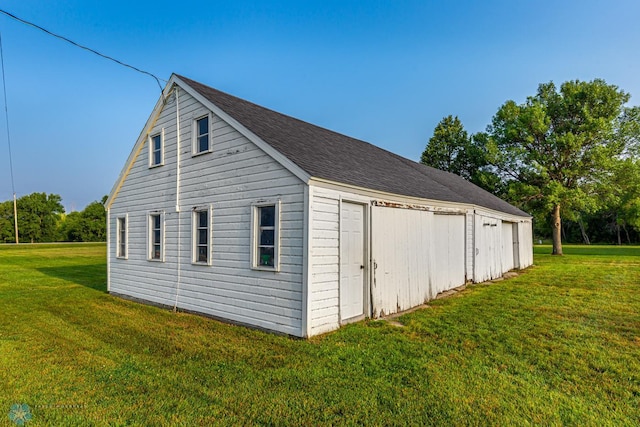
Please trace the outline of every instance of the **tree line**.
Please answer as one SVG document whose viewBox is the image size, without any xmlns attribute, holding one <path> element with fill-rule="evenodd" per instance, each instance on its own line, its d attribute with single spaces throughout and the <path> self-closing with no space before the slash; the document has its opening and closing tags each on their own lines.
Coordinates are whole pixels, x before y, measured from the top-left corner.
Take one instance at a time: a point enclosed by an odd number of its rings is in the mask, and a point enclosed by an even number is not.
<svg viewBox="0 0 640 427">
<path fill-rule="evenodd" d="M 90 203 L 80 212 L 65 213 L 61 196 L 55 194 L 37 193 L 37 192 L 17 198 L 18 235 L 21 243 L 66 242 L 89 242 L 106 241 L 106 214 L 104 206 L 107 197 L 105 195 L 100 202 L 96 201 Z M 0 243 L 15 243 L 13 200 L 0 202 Z"/>
<path fill-rule="evenodd" d="M 640 243 L 640 107 L 626 106 L 631 95 L 599 78 L 588 82 L 578 80 L 565 82 L 559 88 L 552 82 L 540 84 L 537 93 L 520 104 L 510 100 L 501 106 L 484 132 L 469 135 L 457 116 L 447 116 L 438 123 L 421 157 L 421 163 L 457 174 L 531 214 L 534 219 L 534 232 L 537 238 L 552 238 L 554 254 L 562 255 L 562 242 Z"/>
</svg>

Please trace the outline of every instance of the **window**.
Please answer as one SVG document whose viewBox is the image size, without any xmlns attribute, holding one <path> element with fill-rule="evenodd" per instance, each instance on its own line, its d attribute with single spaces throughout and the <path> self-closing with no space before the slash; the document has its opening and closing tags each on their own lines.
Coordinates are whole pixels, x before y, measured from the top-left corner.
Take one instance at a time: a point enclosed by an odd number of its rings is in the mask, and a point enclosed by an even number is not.
<svg viewBox="0 0 640 427">
<path fill-rule="evenodd" d="M 253 209 L 253 227 L 252 246 L 253 252 L 252 266 L 256 269 L 261 269 L 279 271 L 279 215 L 280 201 L 276 203 L 264 203 L 254 204 Z"/>
<path fill-rule="evenodd" d="M 164 215 L 159 212 L 149 213 L 149 252 L 148 256 L 149 260 L 164 261 L 164 221 Z"/>
<path fill-rule="evenodd" d="M 149 138 L 149 151 L 150 167 L 158 166 L 163 165 L 163 133 L 165 132 L 161 132 L 155 135 L 154 135 Z"/>
<path fill-rule="evenodd" d="M 126 216 L 117 218 L 117 228 L 116 257 L 127 259 L 127 220 Z"/>
<path fill-rule="evenodd" d="M 192 219 L 193 227 L 192 241 L 193 243 L 192 252 L 193 250 L 192 261 L 193 263 L 198 264 L 211 265 L 211 225 L 212 213 L 210 208 L 194 208 Z"/>
<path fill-rule="evenodd" d="M 210 151 L 210 138 L 209 115 L 196 119 L 194 125 L 194 154 L 198 154 L 205 153 Z"/>
</svg>

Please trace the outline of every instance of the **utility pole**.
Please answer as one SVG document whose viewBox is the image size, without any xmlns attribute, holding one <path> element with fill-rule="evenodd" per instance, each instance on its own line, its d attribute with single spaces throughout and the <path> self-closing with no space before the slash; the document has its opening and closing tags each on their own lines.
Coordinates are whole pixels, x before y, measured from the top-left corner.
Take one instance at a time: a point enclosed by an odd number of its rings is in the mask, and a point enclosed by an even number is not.
<svg viewBox="0 0 640 427">
<path fill-rule="evenodd" d="M 14 213 L 14 219 L 15 239 L 15 244 L 19 244 L 18 224 L 17 209 L 17 205 L 16 194 L 14 191 L 13 195 Z"/>
</svg>

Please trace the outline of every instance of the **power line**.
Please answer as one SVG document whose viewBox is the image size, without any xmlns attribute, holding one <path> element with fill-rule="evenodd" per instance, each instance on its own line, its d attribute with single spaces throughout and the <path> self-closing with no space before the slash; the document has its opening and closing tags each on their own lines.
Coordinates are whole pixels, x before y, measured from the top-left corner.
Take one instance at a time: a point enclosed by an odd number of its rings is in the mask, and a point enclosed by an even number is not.
<svg viewBox="0 0 640 427">
<path fill-rule="evenodd" d="M 152 73 L 138 68 L 123 62 L 112 57 L 101 53 L 93 49 L 75 42 L 65 37 L 50 31 L 36 24 L 16 16 L 9 12 L 0 8 L 0 12 L 13 19 L 44 32 L 47 34 L 67 42 L 75 46 L 95 54 L 99 56 L 112 61 L 118 64 L 131 69 L 140 73 L 145 74 L 154 78 L 162 93 L 162 86 L 160 82 L 161 80 L 166 82 L 166 80 L 161 79 Z"/>
<path fill-rule="evenodd" d="M 10 172 L 12 189 L 13 196 L 14 218 L 15 242 L 19 244 L 17 209 L 17 204 L 14 180 L 11 145 L 8 108 L 5 73 L 4 66 L 4 59 L 1 32 L 0 34 L 0 62 L 2 74 L 3 92 L 4 96 L 5 114 L 7 134 L 7 138 L 9 153 Z"/>
<path fill-rule="evenodd" d="M 7 133 L 7 137 L 9 153 L 10 175 L 11 177 L 12 193 L 15 194 L 15 188 L 13 170 L 12 160 L 11 143 L 9 125 L 8 105 L 7 98 L 6 84 L 4 64 L 3 50 L 2 45 L 2 37 L 0 32 L 0 60 L 2 75 L 3 90 L 4 98 L 5 116 Z"/>
</svg>

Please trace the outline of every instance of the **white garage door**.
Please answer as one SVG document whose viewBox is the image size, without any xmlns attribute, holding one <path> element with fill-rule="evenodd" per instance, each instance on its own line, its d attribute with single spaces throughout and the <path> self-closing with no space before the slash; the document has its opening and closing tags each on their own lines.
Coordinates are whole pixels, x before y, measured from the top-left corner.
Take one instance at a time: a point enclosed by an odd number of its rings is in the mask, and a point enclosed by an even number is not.
<svg viewBox="0 0 640 427">
<path fill-rule="evenodd" d="M 443 215 L 435 214 L 434 221 L 435 264 L 433 270 L 433 280 L 432 289 L 434 296 L 439 293 L 465 284 L 465 215 Z"/>
<path fill-rule="evenodd" d="M 440 292 L 465 284 L 465 215 L 436 215 L 432 212 L 415 209 L 404 209 L 374 206 L 372 210 L 372 256 L 373 262 L 372 303 L 374 317 L 406 310 L 421 304 L 435 297 Z"/>
<path fill-rule="evenodd" d="M 515 268 L 514 261 L 514 248 L 513 223 L 503 222 L 502 225 L 502 271 L 506 272 Z"/>
</svg>

